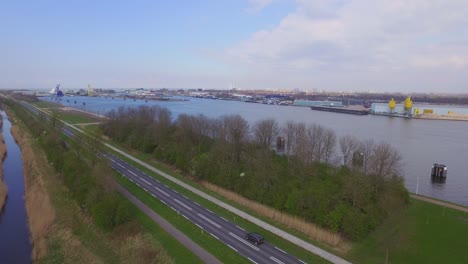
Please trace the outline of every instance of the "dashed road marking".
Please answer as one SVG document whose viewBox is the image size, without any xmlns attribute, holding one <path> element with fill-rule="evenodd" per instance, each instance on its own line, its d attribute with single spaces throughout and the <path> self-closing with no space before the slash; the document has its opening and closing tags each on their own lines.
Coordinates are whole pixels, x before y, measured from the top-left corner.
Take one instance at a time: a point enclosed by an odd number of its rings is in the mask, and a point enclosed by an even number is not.
<svg viewBox="0 0 468 264">
<path fill-rule="evenodd" d="M 221 226 L 215 222 L 205 216 L 201 214 L 198 214 L 198 216 L 199 216 L 205 220 L 206 221 L 210 223 L 218 228 L 221 228 Z"/>
<path fill-rule="evenodd" d="M 140 177 L 140 179 L 146 183 L 147 184 L 152 186 L 154 185 L 143 178 Z"/>
<path fill-rule="evenodd" d="M 235 248 L 228 244 L 227 243 L 228 247 L 229 247 L 235 251 L 237 252 L 239 251 Z"/>
<path fill-rule="evenodd" d="M 287 254 L 285 251 L 275 246 L 276 249 L 286 254 Z"/>
<path fill-rule="evenodd" d="M 171 196 L 169 194 L 157 187 L 155 187 L 156 189 L 157 190 L 167 196 Z"/>
<path fill-rule="evenodd" d="M 257 264 L 257 262 L 256 262 L 249 257 L 248 258 L 249 260 L 254 263 Z"/>
<path fill-rule="evenodd" d="M 279 264 L 283 264 L 285 263 L 272 256 L 268 257 L 277 263 Z"/>
<path fill-rule="evenodd" d="M 187 209 L 190 210 L 192 210 L 192 208 L 187 205 L 186 204 L 182 202 L 177 199 L 175 199 L 173 200 Z"/>
</svg>

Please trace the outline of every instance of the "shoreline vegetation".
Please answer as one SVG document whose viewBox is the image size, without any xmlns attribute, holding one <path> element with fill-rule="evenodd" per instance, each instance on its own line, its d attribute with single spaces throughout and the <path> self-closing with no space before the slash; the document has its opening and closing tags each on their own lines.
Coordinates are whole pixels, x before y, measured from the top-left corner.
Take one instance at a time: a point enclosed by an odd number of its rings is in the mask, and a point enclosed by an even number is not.
<svg viewBox="0 0 468 264">
<path fill-rule="evenodd" d="M 131 215 L 134 209 L 129 201 L 111 190 L 100 189 L 101 180 L 92 180 L 99 175 L 110 175 L 114 173 L 101 164 L 93 169 L 87 167 L 91 164 L 84 152 L 77 156 L 71 155 L 70 150 L 63 150 L 67 145 L 60 134 L 56 134 L 48 128 L 48 124 L 33 117 L 22 107 L 11 102 L 5 102 L 12 122 L 12 133 L 20 148 L 22 153 L 25 182 L 25 199 L 31 238 L 33 246 L 32 259 L 35 263 L 173 263 L 173 259 L 166 252 L 152 232 L 145 231 L 141 222 Z M 51 159 L 51 152 L 70 158 L 70 162 L 62 162 L 56 159 Z M 76 185 L 81 187 L 77 190 L 70 180 L 79 178 L 87 180 Z M 108 209 L 115 205 L 120 218 L 116 219 Z M 95 207 L 87 209 L 86 201 L 91 201 Z M 57 165 L 63 169 L 57 173 Z M 70 171 L 75 171 L 75 175 L 70 175 Z M 100 195 L 101 199 L 94 202 Z M 109 218 L 113 222 L 106 222 Z M 65 166 L 69 171 L 63 170 Z M 54 146 L 50 144 L 59 144 Z"/>
<path fill-rule="evenodd" d="M 6 185 L 3 180 L 3 162 L 6 157 L 7 151 L 5 143 L 3 136 L 3 135 L 0 131 L 0 216 L 6 203 L 6 201 L 8 194 L 8 189 Z M 4 127 L 3 126 L 3 118 L 4 117 L 0 116 L 0 128 Z"/>
</svg>

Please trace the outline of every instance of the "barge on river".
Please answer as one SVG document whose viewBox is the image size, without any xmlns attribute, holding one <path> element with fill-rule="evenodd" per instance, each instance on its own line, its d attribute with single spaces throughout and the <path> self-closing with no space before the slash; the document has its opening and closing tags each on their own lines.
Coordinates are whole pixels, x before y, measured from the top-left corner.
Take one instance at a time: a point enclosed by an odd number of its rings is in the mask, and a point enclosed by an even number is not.
<svg viewBox="0 0 468 264">
<path fill-rule="evenodd" d="M 310 106 L 311 110 L 323 111 L 339 113 L 351 114 L 358 115 L 368 115 L 370 111 L 366 108 L 362 106 L 358 105 L 352 105 L 350 106 L 341 107 L 321 106 Z"/>
</svg>

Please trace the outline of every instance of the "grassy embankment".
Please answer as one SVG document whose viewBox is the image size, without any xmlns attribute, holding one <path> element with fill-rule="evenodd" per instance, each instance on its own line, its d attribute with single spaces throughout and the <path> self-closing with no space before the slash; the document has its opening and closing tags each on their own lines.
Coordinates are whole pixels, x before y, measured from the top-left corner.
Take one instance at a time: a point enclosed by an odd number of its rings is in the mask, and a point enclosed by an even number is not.
<svg viewBox="0 0 468 264">
<path fill-rule="evenodd" d="M 12 131 L 22 150 L 26 190 L 26 202 L 33 246 L 33 257 L 36 263 L 146 263 L 150 260 L 160 263 L 200 263 L 199 259 L 156 225 L 145 215 L 137 209 L 133 208 L 135 219 L 111 232 L 104 232 L 96 226 L 87 213 L 82 211 L 60 180 L 59 176 L 48 163 L 39 145 L 26 133 L 24 125 L 17 120 L 12 120 L 15 125 Z"/>
<path fill-rule="evenodd" d="M 448 208 L 422 201 L 411 199 L 411 204 L 404 211 L 394 215 L 390 218 L 369 236 L 359 243 L 356 243 L 349 255 L 352 260 L 361 263 L 384 263 L 388 253 L 388 263 L 450 263 L 454 264 L 459 263 L 468 263 L 468 213 Z"/>
<path fill-rule="evenodd" d="M 395 214 L 387 220 L 365 239 L 352 245 L 352 250 L 345 254 L 335 251 L 340 255 L 357 263 L 385 263 L 386 259 L 390 263 L 468 263 L 468 255 L 465 250 L 468 246 L 468 214 L 462 212 L 425 202 L 412 199 L 410 205 L 403 211 Z M 140 159 L 198 188 L 199 186 L 174 172 L 172 168 L 156 161 L 150 156 L 132 150 L 131 153 Z M 189 192 L 185 192 L 168 182 L 167 184 L 214 211 L 224 216 L 230 215 L 221 209 L 207 203 Z M 233 220 L 238 224 L 251 230 L 257 230 L 249 223 L 231 215 L 225 218 Z M 89 132 L 97 132 L 96 125 L 85 128 Z M 205 189 L 208 193 L 225 201 L 227 200 Z M 288 230 L 302 238 L 305 237 L 294 231 Z M 244 210 L 255 215 L 256 213 L 249 210 Z M 242 209 L 246 209 L 238 205 L 233 204 Z M 272 239 L 267 233 L 267 239 Z M 160 181 L 164 179 L 157 177 Z M 281 241 L 274 241 L 275 244 Z M 282 225 L 274 224 L 280 227 Z"/>
<path fill-rule="evenodd" d="M 3 160 L 5 159 L 6 155 L 6 147 L 2 133 L 0 133 L 0 214 L 5 204 L 8 192 L 7 186 L 5 184 L 3 180 Z M 0 128 L 2 128 L 3 123 L 2 116 L 0 116 Z"/>
</svg>

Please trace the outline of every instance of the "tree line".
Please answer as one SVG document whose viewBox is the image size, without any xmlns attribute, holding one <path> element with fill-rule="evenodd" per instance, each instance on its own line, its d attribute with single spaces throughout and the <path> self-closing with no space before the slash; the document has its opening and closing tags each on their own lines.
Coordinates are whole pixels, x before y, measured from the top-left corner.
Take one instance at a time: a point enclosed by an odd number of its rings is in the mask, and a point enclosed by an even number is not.
<svg viewBox="0 0 468 264">
<path fill-rule="evenodd" d="M 127 108 L 121 107 L 108 113 L 108 120 L 100 126 L 106 135 L 133 148 L 152 154 L 156 158 L 175 166 L 197 180 L 205 180 L 236 192 L 246 197 L 313 222 L 354 240 L 364 237 L 393 212 L 405 206 L 408 202 L 409 197 L 401 176 L 401 158 L 397 151 L 387 143 L 369 140 L 361 141 L 352 136 L 338 138 L 334 131 L 316 124 L 310 125 L 291 121 L 281 125 L 273 119 L 260 120 L 251 126 L 241 115 L 227 115 L 216 118 L 199 115 L 180 114 L 175 120 L 167 108 L 142 106 L 137 108 Z"/>
</svg>

